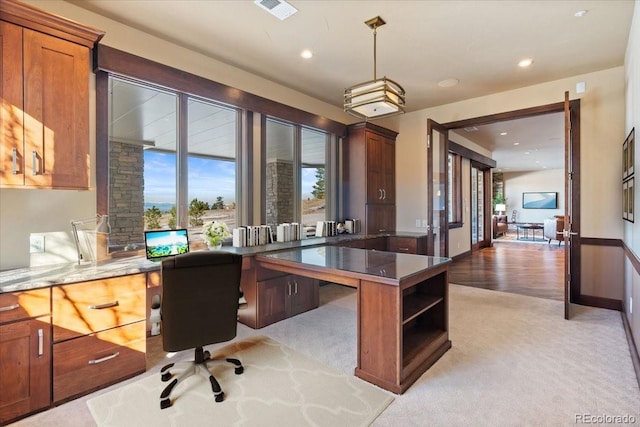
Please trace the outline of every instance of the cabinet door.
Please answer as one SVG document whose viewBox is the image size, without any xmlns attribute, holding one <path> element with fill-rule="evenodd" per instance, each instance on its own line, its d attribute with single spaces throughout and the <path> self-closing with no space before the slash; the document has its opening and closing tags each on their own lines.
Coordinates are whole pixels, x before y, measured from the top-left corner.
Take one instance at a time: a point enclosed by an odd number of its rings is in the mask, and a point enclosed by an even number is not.
<svg viewBox="0 0 640 427">
<path fill-rule="evenodd" d="M 289 294 L 287 311 L 289 316 L 293 316 L 318 307 L 319 303 L 319 281 L 314 279 L 295 275 L 287 276 L 287 290 Z"/>
<path fill-rule="evenodd" d="M 24 185 L 24 156 L 23 109 L 22 56 L 22 28 L 6 22 L 0 21 L 0 73 L 2 77 L 2 82 L 0 88 L 1 109 L 0 114 L 0 185 Z"/>
<path fill-rule="evenodd" d="M 384 138 L 374 132 L 365 131 L 366 145 L 366 160 L 367 190 L 367 203 L 383 203 L 383 190 L 385 177 L 383 153 L 384 153 Z"/>
<path fill-rule="evenodd" d="M 395 205 L 377 204 L 368 204 L 366 208 L 367 220 L 367 234 L 375 234 L 393 231 L 395 230 Z"/>
<path fill-rule="evenodd" d="M 42 188 L 89 188 L 89 77 L 89 48 L 28 29 L 24 29 L 24 67 L 25 155 L 25 185 Z"/>
<path fill-rule="evenodd" d="M 260 328 L 287 318 L 287 301 L 288 295 L 287 276 L 276 278 L 258 282 L 257 291 L 258 295 L 257 318 L 258 328 Z"/>
<path fill-rule="evenodd" d="M 395 204 L 395 144 L 393 140 L 386 137 L 382 139 L 381 150 L 381 157 L 383 176 L 383 186 L 382 184 L 383 194 L 382 203 L 389 204 Z"/>
<path fill-rule="evenodd" d="M 49 406 L 51 398 L 50 392 L 51 364 L 50 327 L 49 316 L 1 325 L 0 326 L 0 390 L 0 426 L 10 420 Z"/>
</svg>

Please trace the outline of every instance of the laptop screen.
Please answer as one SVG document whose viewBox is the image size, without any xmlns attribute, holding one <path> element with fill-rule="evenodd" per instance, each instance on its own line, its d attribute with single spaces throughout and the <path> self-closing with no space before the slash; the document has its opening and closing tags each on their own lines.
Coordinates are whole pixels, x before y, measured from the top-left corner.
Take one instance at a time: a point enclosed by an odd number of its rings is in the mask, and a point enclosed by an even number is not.
<svg viewBox="0 0 640 427">
<path fill-rule="evenodd" d="M 165 257 L 189 252 L 189 246 L 187 229 L 178 229 L 176 230 L 159 230 L 145 231 L 145 240 L 146 256 L 150 261 L 159 260 Z"/>
</svg>

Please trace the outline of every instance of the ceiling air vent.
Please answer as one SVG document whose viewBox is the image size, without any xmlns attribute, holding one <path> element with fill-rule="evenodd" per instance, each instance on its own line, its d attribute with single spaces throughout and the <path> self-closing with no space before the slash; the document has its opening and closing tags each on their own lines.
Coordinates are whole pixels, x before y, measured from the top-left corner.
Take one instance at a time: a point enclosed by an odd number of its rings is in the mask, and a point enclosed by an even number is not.
<svg viewBox="0 0 640 427">
<path fill-rule="evenodd" d="M 271 14 L 281 20 L 284 20 L 297 12 L 297 9 L 289 4 L 283 0 L 255 0 L 254 3 L 270 13 Z"/>
</svg>

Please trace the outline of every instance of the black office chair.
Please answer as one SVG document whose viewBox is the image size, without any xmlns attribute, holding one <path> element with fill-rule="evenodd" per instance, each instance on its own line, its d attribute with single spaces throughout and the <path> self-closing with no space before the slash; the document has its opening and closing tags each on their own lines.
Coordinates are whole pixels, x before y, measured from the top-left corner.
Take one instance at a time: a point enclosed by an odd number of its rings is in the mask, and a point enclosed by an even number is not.
<svg viewBox="0 0 640 427">
<path fill-rule="evenodd" d="M 177 385 L 198 370 L 209 378 L 216 402 L 224 401 L 224 394 L 218 382 L 209 370 L 208 365 L 217 360 L 211 359 L 209 351 L 204 351 L 203 346 L 227 341 L 235 338 L 237 330 L 237 318 L 239 305 L 242 256 L 220 251 L 204 251 L 182 254 L 164 259 L 161 264 L 162 284 L 161 315 L 161 327 L 164 350 L 172 352 L 195 348 L 194 361 L 168 364 L 161 369 L 161 379 L 166 382 L 173 378 L 173 369 L 183 369 L 161 393 L 161 409 L 171 406 L 170 395 Z M 244 370 L 240 360 L 228 358 L 220 360 L 231 363 L 235 368 L 235 374 L 241 374 Z"/>
</svg>

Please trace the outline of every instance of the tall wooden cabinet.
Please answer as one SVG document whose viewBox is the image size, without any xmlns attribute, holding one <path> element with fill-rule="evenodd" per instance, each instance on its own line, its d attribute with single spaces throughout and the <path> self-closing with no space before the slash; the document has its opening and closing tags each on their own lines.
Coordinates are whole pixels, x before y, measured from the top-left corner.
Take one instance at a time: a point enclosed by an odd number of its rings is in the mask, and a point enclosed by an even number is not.
<svg viewBox="0 0 640 427">
<path fill-rule="evenodd" d="M 361 220 L 362 230 L 367 234 L 374 234 L 394 231 L 396 222 L 395 191 L 395 140 L 398 133 L 367 122 L 350 126 L 347 140 L 343 146 L 344 164 L 344 214 L 346 218 L 357 218 Z"/>
<path fill-rule="evenodd" d="M 2 76 L 0 122 L 0 187 L 11 188 L 44 188 L 89 189 L 89 93 L 90 49 L 105 33 L 47 13 L 28 5 L 9 0 L 3 0 L 0 4 L 0 72 Z"/>
</svg>

